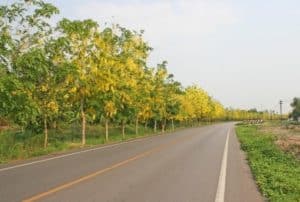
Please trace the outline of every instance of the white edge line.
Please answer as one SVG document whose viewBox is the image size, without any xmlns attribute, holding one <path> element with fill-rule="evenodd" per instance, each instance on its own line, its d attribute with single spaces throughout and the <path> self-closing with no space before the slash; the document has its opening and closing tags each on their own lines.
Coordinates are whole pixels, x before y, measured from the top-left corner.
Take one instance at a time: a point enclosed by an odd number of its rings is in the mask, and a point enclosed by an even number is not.
<svg viewBox="0 0 300 202">
<path fill-rule="evenodd" d="M 146 138 L 141 138 L 139 139 L 133 140 L 109 145 L 95 148 L 85 150 L 72 153 L 63 155 L 50 158 L 42 159 L 44 160 L 39 160 L 31 162 L 18 165 L 13 166 L 0 169 L 0 172 L 9 170 L 13 169 L 27 166 L 41 163 L 57 159 L 59 159 L 75 155 L 92 151 L 105 149 L 118 146 L 121 145 L 130 143 L 140 141 Z"/>
<path fill-rule="evenodd" d="M 229 140 L 230 128 L 227 133 L 226 141 L 223 154 L 222 163 L 219 177 L 218 186 L 215 199 L 215 202 L 224 202 L 225 198 L 226 179 L 227 166 L 228 148 L 228 144 Z"/>
</svg>

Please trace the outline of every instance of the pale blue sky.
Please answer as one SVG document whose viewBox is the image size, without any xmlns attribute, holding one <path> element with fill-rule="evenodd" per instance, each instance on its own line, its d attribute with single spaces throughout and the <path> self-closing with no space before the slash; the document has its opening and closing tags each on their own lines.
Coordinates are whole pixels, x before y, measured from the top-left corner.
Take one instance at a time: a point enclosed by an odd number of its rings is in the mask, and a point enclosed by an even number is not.
<svg viewBox="0 0 300 202">
<path fill-rule="evenodd" d="M 155 64 L 166 59 L 169 63 L 169 71 L 175 74 L 176 79 L 186 85 L 197 83 L 226 106 L 245 108 L 272 109 L 278 110 L 279 98 L 288 101 L 296 96 L 300 96 L 300 0 L 294 0 L 194 0 L 116 0 L 71 0 L 47 0 L 61 9 L 61 16 L 76 19 L 92 18 L 102 25 L 106 22 L 113 22 L 138 30 L 142 29 L 146 30 L 145 37 L 154 50 L 151 55 L 150 64 Z M 285 104 L 284 108 L 288 109 L 288 104 Z"/>
</svg>

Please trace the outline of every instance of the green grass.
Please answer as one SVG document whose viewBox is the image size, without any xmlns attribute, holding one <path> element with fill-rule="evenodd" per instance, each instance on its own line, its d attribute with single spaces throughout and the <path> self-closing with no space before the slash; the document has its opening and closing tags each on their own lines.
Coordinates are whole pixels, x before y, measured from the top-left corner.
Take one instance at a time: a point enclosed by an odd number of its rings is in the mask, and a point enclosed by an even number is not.
<svg viewBox="0 0 300 202">
<path fill-rule="evenodd" d="M 236 131 L 241 144 L 242 149 L 246 151 L 249 163 L 257 183 L 261 191 L 266 198 L 273 202 L 282 201 L 287 202 L 300 201 L 300 162 L 292 155 L 281 151 L 275 144 L 276 136 L 269 134 L 264 134 L 258 130 L 258 126 L 237 126 Z"/>
</svg>

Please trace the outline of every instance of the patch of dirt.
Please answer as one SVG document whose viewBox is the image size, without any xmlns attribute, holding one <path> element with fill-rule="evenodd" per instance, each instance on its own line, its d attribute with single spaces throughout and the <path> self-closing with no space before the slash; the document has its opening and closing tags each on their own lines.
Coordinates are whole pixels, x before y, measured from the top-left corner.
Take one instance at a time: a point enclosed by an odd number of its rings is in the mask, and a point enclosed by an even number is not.
<svg viewBox="0 0 300 202">
<path fill-rule="evenodd" d="M 270 133 L 275 135 L 279 138 L 278 139 L 276 142 L 277 145 L 284 151 L 291 153 L 297 157 L 299 160 L 300 158 L 300 130 L 299 126 L 291 126 L 293 127 L 287 126 L 280 126 L 276 125 L 274 126 L 264 126 L 260 129 L 265 133 Z"/>
<path fill-rule="evenodd" d="M 299 159 L 300 159 L 300 136 L 291 136 L 287 137 L 281 138 L 280 139 L 276 141 L 276 144 L 283 150 L 287 152 L 289 152 L 293 154 Z"/>
</svg>

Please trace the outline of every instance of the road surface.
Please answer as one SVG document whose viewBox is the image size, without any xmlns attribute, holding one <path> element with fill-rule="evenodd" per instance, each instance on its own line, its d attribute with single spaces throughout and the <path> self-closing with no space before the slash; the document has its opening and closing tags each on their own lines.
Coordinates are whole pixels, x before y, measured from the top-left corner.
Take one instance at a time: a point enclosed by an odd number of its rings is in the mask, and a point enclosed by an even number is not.
<svg viewBox="0 0 300 202">
<path fill-rule="evenodd" d="M 232 202 L 254 202 L 263 200 L 255 185 L 243 154 L 239 148 L 239 144 L 235 135 L 233 123 L 226 123 L 197 128 L 187 129 L 164 135 L 145 138 L 129 142 L 90 149 L 53 157 L 45 157 L 31 161 L 27 161 L 13 165 L 1 165 L 0 170 L 0 202 L 29 201 L 54 201 L 73 202 L 80 201 L 87 202 L 91 201 L 128 202 L 200 202 L 221 201 Z"/>
</svg>

